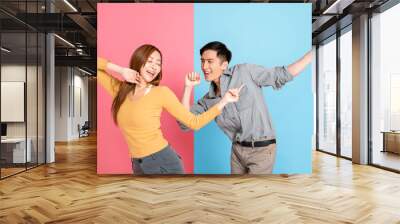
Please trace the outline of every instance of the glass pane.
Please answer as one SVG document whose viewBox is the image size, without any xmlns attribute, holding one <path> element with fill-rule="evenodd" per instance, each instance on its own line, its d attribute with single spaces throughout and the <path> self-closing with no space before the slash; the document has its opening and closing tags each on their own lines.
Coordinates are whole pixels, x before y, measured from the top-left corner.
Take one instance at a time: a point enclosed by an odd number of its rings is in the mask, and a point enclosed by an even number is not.
<svg viewBox="0 0 400 224">
<path fill-rule="evenodd" d="M 27 64 L 27 125 L 28 137 L 27 141 L 31 143 L 31 159 L 29 163 L 28 162 L 28 167 L 33 167 L 38 165 L 38 127 L 38 97 L 39 99 L 38 88 L 39 82 L 38 75 L 39 71 L 38 67 L 39 59 L 38 53 L 39 55 L 39 37 L 37 31 L 32 29 L 28 29 L 27 38 L 27 54 L 28 52 L 27 59 L 28 59 Z M 30 22 L 34 26 L 39 23 L 37 13 L 41 12 L 40 5 L 38 1 L 27 2 L 27 18 Z"/>
<path fill-rule="evenodd" d="M 373 150 L 372 159 L 372 163 L 393 169 L 400 170 L 400 104 L 400 75 L 398 55 L 400 51 L 400 34 L 397 29 L 400 19 L 400 5 L 397 5 L 392 8 L 382 13 L 377 15 L 372 18 L 372 66 L 372 113 L 372 146 Z"/>
<path fill-rule="evenodd" d="M 319 130 L 318 137 L 319 135 L 318 143 L 319 149 L 327 152 L 336 153 L 336 40 L 334 40 L 320 46 L 318 50 L 318 65 L 319 63 L 318 72 L 318 95 L 319 117 L 319 122 L 318 124 Z"/>
<path fill-rule="evenodd" d="M 41 164 L 45 163 L 45 107 L 45 61 L 46 57 L 45 50 L 45 35 L 39 32 L 38 39 L 38 163 Z"/>
<path fill-rule="evenodd" d="M 341 155 L 347 157 L 352 158 L 352 34 L 351 30 L 340 37 L 340 61 L 341 65 L 340 92 L 340 108 L 341 112 L 340 116 L 341 122 Z"/>
<path fill-rule="evenodd" d="M 39 34 L 34 28 L 23 23 L 27 19 L 33 26 L 39 21 L 34 21 L 37 17 L 33 14 L 45 12 L 45 0 L 35 1 L 0 1 L 0 7 L 12 13 L 18 20 L 10 17 L 6 14 L 0 12 L 1 31 L 1 52 L 2 56 L 1 60 L 2 104 L 0 108 L 2 113 L 2 143 L 0 149 L 0 171 L 2 179 L 3 177 L 25 170 L 26 168 L 35 166 L 39 163 L 44 163 L 45 159 L 45 78 L 44 72 L 45 58 L 45 38 L 44 34 Z M 7 99 L 3 101 L 3 96 Z"/>
<path fill-rule="evenodd" d="M 37 139 L 38 125 L 38 118 L 37 120 L 38 112 L 38 97 L 37 93 L 38 89 L 37 85 L 38 83 L 38 79 L 37 75 L 38 71 L 37 65 L 38 61 L 38 48 L 37 50 L 38 42 L 37 32 L 31 32 L 27 34 L 27 60 L 27 93 L 26 97 L 27 105 L 27 141 L 29 145 L 30 151 L 27 166 L 32 167 L 37 165 L 37 161 L 38 153 L 37 155 L 38 145 Z"/>
<path fill-rule="evenodd" d="M 26 138 L 25 102 L 26 80 L 26 36 L 25 32 L 17 33 L 3 33 L 1 35 L 1 44 L 2 48 L 7 50 L 1 50 L 1 118 L 3 129 L 1 144 L 1 155 L 2 177 L 8 176 L 21 171 L 25 170 L 26 161 L 30 159 L 29 142 L 27 145 Z M 26 149 L 28 145 L 28 152 Z"/>
</svg>

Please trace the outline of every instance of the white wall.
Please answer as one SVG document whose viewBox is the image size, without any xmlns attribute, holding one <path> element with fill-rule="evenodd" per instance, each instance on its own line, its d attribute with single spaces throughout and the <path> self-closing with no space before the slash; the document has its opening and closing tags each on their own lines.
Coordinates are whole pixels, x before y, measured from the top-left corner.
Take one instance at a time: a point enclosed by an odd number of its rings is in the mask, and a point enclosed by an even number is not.
<svg viewBox="0 0 400 224">
<path fill-rule="evenodd" d="M 55 108 L 55 120 L 56 126 L 55 141 L 68 141 L 79 138 L 78 124 L 83 125 L 88 119 L 88 78 L 77 69 L 70 67 L 56 67 L 56 75 Z"/>
<path fill-rule="evenodd" d="M 74 95 L 75 105 L 74 107 L 75 113 L 73 113 L 72 125 L 73 129 L 71 134 L 76 137 L 78 137 L 78 130 L 77 128 L 78 124 L 83 125 L 85 121 L 88 121 L 88 78 L 86 77 L 81 76 L 82 73 L 78 73 L 76 76 L 78 69 L 73 72 L 75 73 L 74 78 L 74 90 L 75 88 Z"/>
<path fill-rule="evenodd" d="M 11 64 L 6 64 L 1 66 L 1 81 L 11 81 L 26 82 L 25 78 L 26 74 L 26 68 L 29 75 L 32 74 L 36 74 L 36 66 L 29 66 L 25 67 L 25 65 Z M 29 123 L 28 126 L 28 138 L 30 133 L 35 133 L 36 138 L 36 125 L 37 117 L 36 113 L 31 112 L 36 110 L 37 105 L 36 92 L 36 80 L 31 80 L 28 76 L 28 81 L 29 87 L 35 87 L 33 88 L 27 88 L 27 103 L 29 108 L 27 108 L 27 119 Z M 25 122 L 7 122 L 7 137 L 25 137 Z M 0 108 L 3 110 L 7 110 L 9 108 Z M 36 124 L 32 124 L 33 121 Z"/>
<path fill-rule="evenodd" d="M 68 112 L 69 104 L 68 102 L 69 98 L 68 94 L 69 82 L 69 69 L 66 67 L 56 67 L 55 70 L 55 114 L 54 112 L 55 118 L 55 141 L 68 141 L 68 124 L 69 110 Z"/>
<path fill-rule="evenodd" d="M 40 66 L 34 66 L 28 65 L 26 68 L 25 64 L 3 64 L 1 67 L 1 71 L 2 81 L 9 81 L 13 82 L 17 81 L 26 83 L 26 108 L 24 104 L 21 109 L 23 114 L 26 111 L 27 121 L 19 122 L 7 122 L 7 137 L 12 138 L 25 138 L 25 134 L 29 140 L 31 149 L 32 161 L 35 162 L 37 157 L 40 163 L 44 163 L 45 144 L 44 133 L 45 135 L 44 127 L 45 123 L 44 118 L 44 98 L 45 100 L 44 91 L 45 93 L 43 79 L 44 75 Z M 13 110 L 9 107 L 2 107 L 1 110 Z M 20 90 L 20 94 L 24 94 L 24 90 Z M 9 112 L 13 111 L 6 111 Z"/>
</svg>

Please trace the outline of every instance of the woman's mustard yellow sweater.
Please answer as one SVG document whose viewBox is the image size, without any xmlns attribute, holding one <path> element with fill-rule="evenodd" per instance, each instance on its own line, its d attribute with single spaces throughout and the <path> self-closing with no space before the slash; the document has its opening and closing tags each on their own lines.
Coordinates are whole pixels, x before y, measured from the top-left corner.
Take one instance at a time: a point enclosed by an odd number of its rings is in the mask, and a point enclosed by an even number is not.
<svg viewBox="0 0 400 224">
<path fill-rule="evenodd" d="M 121 130 L 129 148 L 130 154 L 132 158 L 141 158 L 150 155 L 159 151 L 169 144 L 162 134 L 160 127 L 160 118 L 162 110 L 165 109 L 174 117 L 188 127 L 196 130 L 204 126 L 221 113 L 221 112 L 215 105 L 207 111 L 199 115 L 195 115 L 188 111 L 179 101 L 176 96 L 168 87 L 162 86 L 151 87 L 150 92 L 138 99 L 133 101 L 127 97 L 120 107 L 117 116 L 118 125 Z M 121 82 L 107 73 L 106 68 L 107 60 L 98 57 L 97 80 L 114 99 L 116 95 Z"/>
</svg>

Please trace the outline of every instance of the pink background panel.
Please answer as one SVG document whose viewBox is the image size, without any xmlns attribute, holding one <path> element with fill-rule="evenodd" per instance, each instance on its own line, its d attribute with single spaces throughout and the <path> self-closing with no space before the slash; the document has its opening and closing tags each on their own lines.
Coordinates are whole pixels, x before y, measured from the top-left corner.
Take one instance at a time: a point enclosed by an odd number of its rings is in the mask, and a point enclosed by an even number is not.
<svg viewBox="0 0 400 224">
<path fill-rule="evenodd" d="M 193 70 L 194 41 L 193 34 L 193 4 L 111 4 L 103 3 L 98 5 L 98 55 L 122 66 L 128 66 L 131 55 L 136 48 L 143 44 L 152 44 L 158 47 L 163 55 L 163 78 L 161 85 L 167 86 L 173 90 L 179 99 L 183 95 L 184 75 Z M 127 174 L 132 172 L 128 149 L 119 129 L 113 123 L 110 111 L 112 99 L 102 87 L 98 84 L 98 112 L 97 173 L 102 174 Z M 184 132 L 179 129 L 175 119 L 166 112 L 162 113 L 162 132 L 169 143 L 183 158 L 186 173 L 193 173 L 193 132 Z"/>
</svg>

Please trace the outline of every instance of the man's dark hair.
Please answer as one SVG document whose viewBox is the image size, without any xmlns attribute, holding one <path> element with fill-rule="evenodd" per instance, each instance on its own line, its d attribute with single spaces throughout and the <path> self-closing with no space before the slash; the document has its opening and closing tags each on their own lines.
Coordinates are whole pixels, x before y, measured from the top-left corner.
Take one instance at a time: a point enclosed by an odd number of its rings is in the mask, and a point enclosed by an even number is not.
<svg viewBox="0 0 400 224">
<path fill-rule="evenodd" d="M 217 41 L 212 41 L 214 42 L 210 42 L 203 46 L 200 50 L 200 55 L 202 55 L 204 51 L 209 50 L 213 50 L 217 52 L 217 56 L 223 61 L 228 61 L 228 64 L 230 61 L 232 56 L 231 52 L 226 46 L 226 45 L 221 42 Z"/>
</svg>

